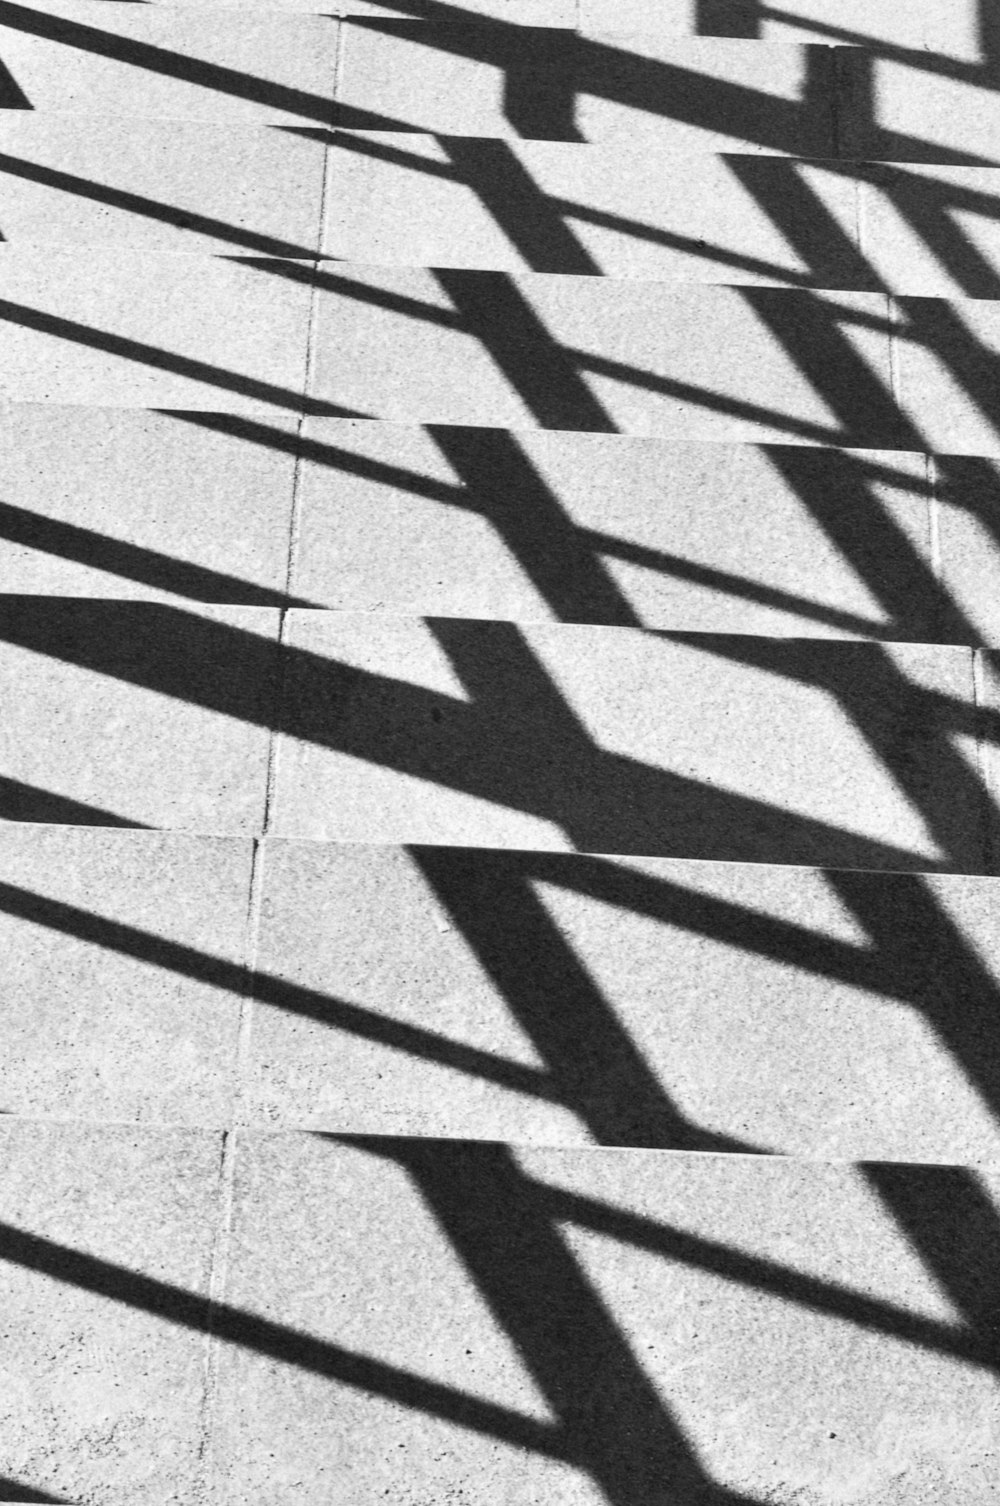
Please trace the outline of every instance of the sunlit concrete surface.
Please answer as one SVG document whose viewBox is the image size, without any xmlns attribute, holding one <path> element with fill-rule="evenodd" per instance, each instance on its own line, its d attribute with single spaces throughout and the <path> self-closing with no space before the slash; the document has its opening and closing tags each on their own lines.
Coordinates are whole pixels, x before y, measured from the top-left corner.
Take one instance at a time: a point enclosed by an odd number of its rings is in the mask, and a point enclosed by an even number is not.
<svg viewBox="0 0 1000 1506">
<path fill-rule="evenodd" d="M 997 1339 L 1000 1125 L 1000 23 L 986 0 L 617 0 L 0 0 L 0 1433 L 0 1506 L 994 1506 L 1000 1486 Z"/>
</svg>

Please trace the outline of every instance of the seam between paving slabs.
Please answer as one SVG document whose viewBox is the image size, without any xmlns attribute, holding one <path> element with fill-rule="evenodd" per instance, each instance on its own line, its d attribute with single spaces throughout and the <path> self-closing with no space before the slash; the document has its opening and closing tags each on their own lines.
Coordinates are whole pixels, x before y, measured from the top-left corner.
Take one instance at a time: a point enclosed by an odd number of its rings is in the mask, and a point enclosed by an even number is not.
<svg viewBox="0 0 1000 1506">
<path fill-rule="evenodd" d="M 221 1345 L 215 1326 L 216 1305 L 224 1300 L 228 1284 L 232 1241 L 238 1132 L 244 1123 L 244 1084 L 255 1012 L 253 984 L 257 966 L 263 889 L 264 844 L 259 836 L 252 839 L 251 867 L 243 946 L 243 982 L 234 1066 L 235 1080 L 228 1125 L 221 1132 L 218 1199 L 212 1243 L 203 1365 L 203 1391 L 198 1452 L 198 1497 L 217 1503 L 215 1436 L 220 1389 L 219 1372 Z"/>
</svg>

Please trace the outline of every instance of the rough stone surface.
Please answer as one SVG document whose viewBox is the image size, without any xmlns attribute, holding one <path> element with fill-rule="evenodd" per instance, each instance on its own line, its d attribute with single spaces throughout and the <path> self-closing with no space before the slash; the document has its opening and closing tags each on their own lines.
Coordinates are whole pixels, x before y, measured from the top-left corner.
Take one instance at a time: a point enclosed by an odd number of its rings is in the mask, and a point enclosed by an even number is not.
<svg viewBox="0 0 1000 1506">
<path fill-rule="evenodd" d="M 0 394 L 14 400 L 239 411 L 267 414 L 300 409 L 305 376 L 310 297 L 309 272 L 290 262 L 144 254 L 107 248 L 82 253 L 55 247 L 41 255 L 30 247 L 0 249 L 0 319 L 3 325 Z"/>
<path fill-rule="evenodd" d="M 654 634 L 625 629 L 412 619 L 292 611 L 287 619 L 284 693 L 272 812 L 274 834 L 325 839 L 545 848 L 872 867 L 947 867 L 984 872 L 981 793 L 973 772 L 949 739 L 975 751 L 971 652 L 963 648 Z"/>
<path fill-rule="evenodd" d="M 324 151 L 322 142 L 275 129 L 158 119 L 136 119 L 124 133 L 119 120 L 11 112 L 0 117 L 0 176 L 3 198 L 3 239 L 78 248 L 109 243 L 156 251 L 277 254 L 307 256 L 318 249 Z"/>
<path fill-rule="evenodd" d="M 94 3 L 90 0 L 46 0 L 45 7 L 11 6 L 0 21 L 5 70 L 4 105 L 41 111 L 130 118 L 136 115 L 250 125 L 267 122 L 324 125 L 330 121 L 338 25 L 324 16 L 285 17 L 267 12 L 198 14 L 185 8 L 127 3 Z"/>
<path fill-rule="evenodd" d="M 1000 455 L 1000 403 L 996 381 L 1000 342 L 1000 302 L 969 299 L 956 302 L 927 298 L 900 298 L 896 304 L 897 335 L 894 342 L 894 363 L 901 406 L 928 448 L 961 454 Z"/>
<path fill-rule="evenodd" d="M 0 826 L 0 977 L 4 1001 L 0 1109 L 9 1114 L 120 1120 L 154 1120 L 225 1126 L 232 1112 L 240 1006 L 239 969 L 243 962 L 252 848 L 240 839 L 197 839 L 181 834 L 97 831 L 78 826 Z"/>
<path fill-rule="evenodd" d="M 218 1209 L 220 1149 L 219 1132 L 107 1125 L 59 1124 L 12 1118 L 0 1121 L 0 1238 L 3 1248 L 2 1306 L 4 1335 L 3 1384 L 0 1393 L 5 1472 L 49 1498 L 104 1504 L 127 1500 L 145 1506 L 198 1498 L 204 1429 L 206 1340 L 201 1330 Z"/>
<path fill-rule="evenodd" d="M 583 31 L 654 31 L 673 36 L 711 35 L 769 42 L 812 41 L 919 51 L 975 63 L 985 61 L 988 48 L 984 48 L 978 0 L 956 0 L 944 8 L 934 0 L 912 0 L 904 7 L 892 0 L 794 0 L 779 7 L 761 6 L 757 0 L 580 0 L 580 20 Z"/>
<path fill-rule="evenodd" d="M 827 49 L 794 45 L 764 48 L 708 38 L 678 41 L 649 32 L 578 39 L 557 30 L 528 33 L 453 24 L 363 26 L 344 24 L 335 123 L 362 129 L 599 142 L 626 139 L 639 151 L 683 148 L 690 151 L 748 150 L 816 157 L 835 156 L 831 109 L 833 78 Z"/>
<path fill-rule="evenodd" d="M 219 1457 L 230 1499 L 293 1502 L 305 1491 L 338 1502 L 502 1499 L 513 1506 L 710 1497 L 708 1480 L 748 1501 L 796 1499 L 818 1506 L 840 1503 L 988 1502 L 997 1489 L 994 1386 L 988 1366 L 959 1360 L 953 1346 L 990 1349 L 979 1294 L 996 1288 L 981 1242 L 996 1226 L 987 1199 L 994 1183 L 952 1167 L 851 1167 L 737 1157 L 669 1157 L 632 1152 L 525 1150 L 428 1142 L 265 1136 L 242 1140 L 238 1151 L 228 1297 L 231 1303 L 310 1337 L 299 1341 L 269 1331 L 266 1356 L 232 1345 L 220 1368 Z"/>
<path fill-rule="evenodd" d="M 877 294 L 815 294 L 783 289 L 749 289 L 615 282 L 592 278 L 346 265 L 320 275 L 311 394 L 322 403 L 387 420 L 649 433 L 684 439 L 818 442 L 893 447 L 911 438 L 892 399 L 885 298 Z"/>
<path fill-rule="evenodd" d="M 936 639 L 947 630 L 958 642 L 974 641 L 963 625 L 941 622 L 941 592 L 933 570 L 925 456 L 727 445 L 698 445 L 593 434 L 425 428 L 338 420 L 310 420 L 299 484 L 299 521 L 292 587 L 296 595 L 333 608 L 511 619 L 641 623 L 651 627 L 814 636 Z M 945 544 L 948 559 L 957 544 L 963 603 L 995 633 L 994 583 L 1000 559 L 984 538 L 953 540 L 950 515 Z M 982 490 L 963 472 L 960 496 L 967 506 Z M 965 516 L 961 502 L 952 510 L 960 527 Z"/>
<path fill-rule="evenodd" d="M 15 404 L 0 416 L 0 577 L 5 591 L 41 595 L 124 598 L 180 602 L 192 599 L 250 605 L 283 601 L 294 486 L 294 420 L 272 416 L 262 431 L 235 420 L 129 409 Z"/>
<path fill-rule="evenodd" d="M 6 820 L 178 828 L 211 834 L 259 831 L 264 814 L 270 718 L 273 712 L 277 610 L 193 605 L 183 611 L 155 604 L 0 596 L 0 705 L 2 709 L 2 814 Z"/>
<path fill-rule="evenodd" d="M 406 849 L 271 841 L 265 845 L 255 1013 L 249 1056 L 249 1102 L 256 1121 L 352 1132 L 566 1143 L 592 1141 L 677 1149 L 758 1149 L 813 1157 L 988 1162 L 999 1157 L 995 1112 L 1000 1056 L 979 1025 L 997 1003 L 1000 880 L 827 872 L 802 869 L 440 849 Z"/>
<path fill-rule="evenodd" d="M 637 153 L 626 142 L 600 147 L 563 142 L 436 138 L 404 133 L 370 135 L 340 131 L 334 135 L 328 176 L 326 250 L 347 260 L 570 273 L 579 272 L 653 280 L 847 287 L 860 286 L 855 241 L 855 186 L 849 177 L 815 164 L 737 154 Z M 830 216 L 841 228 L 845 245 L 829 234 Z"/>
</svg>

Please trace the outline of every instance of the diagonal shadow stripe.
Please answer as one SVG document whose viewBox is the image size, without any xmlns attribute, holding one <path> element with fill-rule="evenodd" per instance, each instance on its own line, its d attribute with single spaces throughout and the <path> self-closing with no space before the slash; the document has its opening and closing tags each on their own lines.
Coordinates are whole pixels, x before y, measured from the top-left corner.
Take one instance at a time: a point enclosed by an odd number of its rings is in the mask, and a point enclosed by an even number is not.
<svg viewBox="0 0 1000 1506">
<path fill-rule="evenodd" d="M 77 49 L 225 94 L 326 123 L 332 123 L 332 101 L 318 96 L 224 66 L 189 57 L 158 46 L 118 35 L 93 26 L 19 5 L 10 0 L 0 0 L 0 25 Z"/>
</svg>

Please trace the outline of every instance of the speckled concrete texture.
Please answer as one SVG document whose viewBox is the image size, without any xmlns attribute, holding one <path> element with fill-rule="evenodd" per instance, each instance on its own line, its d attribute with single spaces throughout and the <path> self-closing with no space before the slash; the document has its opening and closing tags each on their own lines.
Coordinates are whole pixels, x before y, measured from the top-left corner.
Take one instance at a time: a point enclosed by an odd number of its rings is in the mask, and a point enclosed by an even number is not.
<svg viewBox="0 0 1000 1506">
<path fill-rule="evenodd" d="M 943 598 L 935 576 L 927 457 L 919 455 L 728 445 L 698 445 L 623 436 L 390 425 L 332 419 L 306 421 L 293 578 L 294 594 L 331 608 L 533 620 L 552 618 L 691 630 L 814 636 L 973 640 L 975 628 L 943 620 Z M 936 539 L 952 591 L 960 585 L 966 615 L 986 625 L 995 621 L 996 554 L 974 532 L 977 507 L 989 527 L 991 465 L 955 463 L 947 472 L 954 497 Z"/>
<path fill-rule="evenodd" d="M 91 0 L 46 0 L 44 7 L 10 4 L 0 19 L 0 36 L 7 75 L 5 104 L 19 108 L 127 119 L 135 115 L 250 125 L 268 122 L 326 124 L 330 121 L 338 24 L 324 16 L 283 16 L 262 11 L 198 13 L 160 4 L 95 3 Z"/>
<path fill-rule="evenodd" d="M 4 1438 L 4 1472 L 40 1494 L 18 1497 L 156 1506 L 172 1500 L 202 1500 L 199 1457 L 205 1440 L 207 1342 L 203 1326 L 219 1205 L 221 1137 L 218 1132 L 50 1123 L 12 1118 L 0 1121 L 0 1245 L 3 1251 L 2 1302 L 4 1337 L 0 1407 Z"/>
<path fill-rule="evenodd" d="M 649 634 L 636 630 L 291 611 L 287 619 L 283 712 L 276 756 L 272 831 L 327 840 L 453 843 L 874 867 L 984 869 L 980 786 L 948 740 L 956 732 L 976 747 L 972 654 L 963 648 Z"/>
<path fill-rule="evenodd" d="M 999 880 L 857 873 L 446 849 L 339 846 L 271 841 L 264 846 L 256 1002 L 245 1081 L 255 1121 L 359 1132 L 581 1144 L 593 1141 L 675 1149 L 755 1149 L 810 1156 L 990 1163 L 1000 1155 L 991 1102 L 1000 1062 L 981 1021 L 998 998 Z"/>
<path fill-rule="evenodd" d="M 671 1157 L 634 1152 L 537 1150 L 426 1141 L 266 1136 L 240 1140 L 227 1297 L 236 1306 L 293 1330 L 284 1340 L 269 1327 L 265 1354 L 232 1344 L 220 1363 L 219 1448 L 228 1501 L 291 1503 L 310 1493 L 338 1503 L 504 1500 L 514 1506 L 635 1501 L 856 1503 L 986 1502 L 998 1485 L 988 1320 L 979 1296 L 996 1285 L 978 1244 L 996 1218 L 987 1199 L 993 1183 L 955 1167 L 847 1167 L 739 1157 Z"/>
<path fill-rule="evenodd" d="M 0 415 L 0 577 L 7 593 L 98 598 L 278 605 L 283 602 L 294 488 L 294 419 L 271 415 L 263 433 L 233 416 L 77 406 L 11 404 Z"/>
<path fill-rule="evenodd" d="M 3 174 L 3 233 L 6 241 L 81 247 L 113 243 L 147 250 L 187 253 L 256 251 L 263 254 L 309 256 L 318 248 L 321 192 L 325 153 L 322 142 L 275 128 L 156 118 L 134 120 L 125 134 L 118 120 L 97 115 L 87 119 L 33 112 L 0 115 L 0 170 Z"/>
<path fill-rule="evenodd" d="M 0 318 L 3 326 L 0 395 L 13 400 L 270 413 L 301 410 L 306 361 L 310 298 L 309 271 L 290 261 L 278 262 L 247 257 L 215 258 L 131 252 L 110 247 L 89 249 L 84 255 L 66 248 L 36 249 L 0 247 Z"/>
<path fill-rule="evenodd" d="M 155 604 L 13 596 L 0 599 L 0 702 L 2 709 L 2 815 L 9 820 L 178 828 L 210 834 L 255 832 L 264 820 L 270 719 L 273 712 L 277 610 L 192 604 L 184 610 Z"/>
<path fill-rule="evenodd" d="M 223 1126 L 229 1122 L 236 1088 L 237 1051 L 250 888 L 251 843 L 242 839 L 198 838 L 176 833 L 88 830 L 82 826 L 0 826 L 0 986 L 4 999 L 0 1107 L 7 1114 L 116 1120 L 149 1120 Z"/>
</svg>

